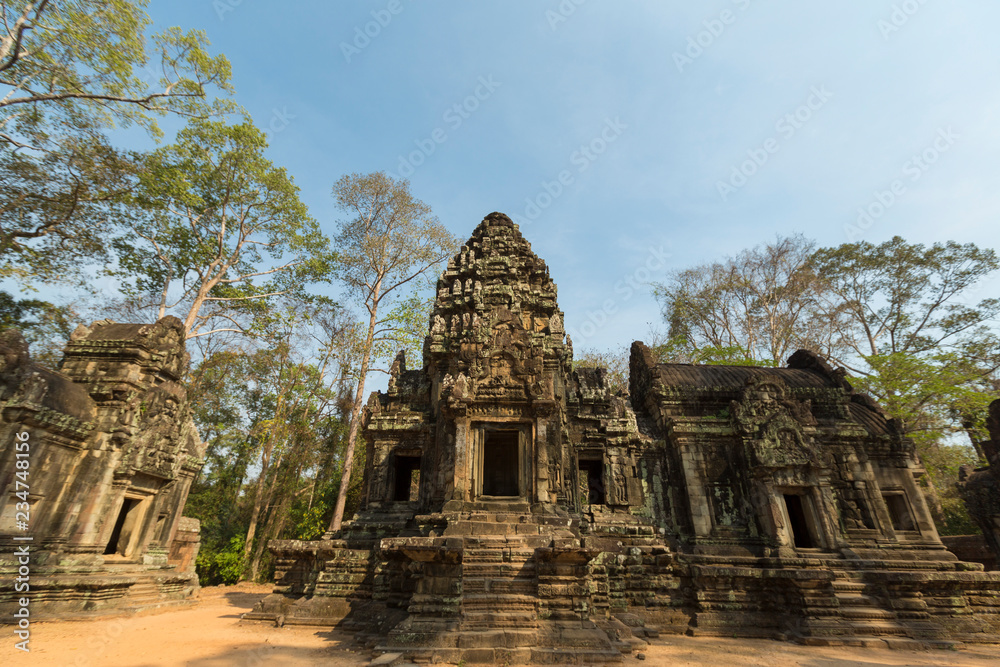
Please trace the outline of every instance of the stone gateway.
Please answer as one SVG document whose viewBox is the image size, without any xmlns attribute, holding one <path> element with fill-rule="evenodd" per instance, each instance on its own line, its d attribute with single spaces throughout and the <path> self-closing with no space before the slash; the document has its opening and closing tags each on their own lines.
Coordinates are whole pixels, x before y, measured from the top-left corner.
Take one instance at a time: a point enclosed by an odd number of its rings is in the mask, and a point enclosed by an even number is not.
<svg viewBox="0 0 1000 667">
<path fill-rule="evenodd" d="M 603 369 L 573 368 L 573 352 L 548 269 L 507 216 L 493 212 L 480 224 L 440 277 L 421 368 L 410 370 L 402 354 L 394 362 L 387 392 L 372 394 L 364 414 L 365 467 L 361 510 L 341 531 L 317 541 L 275 541 L 269 545 L 277 560 L 276 586 L 247 619 L 353 627 L 369 645 L 416 659 L 519 664 L 617 661 L 657 632 L 774 637 L 811 643 L 907 646 L 1000 641 L 1000 573 L 984 573 L 981 564 L 960 562 L 940 541 L 922 492 L 923 470 L 911 443 L 871 398 L 854 391 L 843 376 L 811 352 L 799 351 L 781 368 L 660 364 L 642 342 L 631 345 L 629 396 L 615 395 L 607 386 Z"/>
</svg>

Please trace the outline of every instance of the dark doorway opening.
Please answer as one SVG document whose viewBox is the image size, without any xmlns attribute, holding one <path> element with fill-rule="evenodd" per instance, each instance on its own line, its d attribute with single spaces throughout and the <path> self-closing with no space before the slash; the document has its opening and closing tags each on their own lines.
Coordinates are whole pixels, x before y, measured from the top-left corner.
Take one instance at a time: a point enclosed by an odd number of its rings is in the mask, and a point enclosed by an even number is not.
<svg viewBox="0 0 1000 667">
<path fill-rule="evenodd" d="M 784 498 L 795 548 L 816 548 L 809 526 L 809 522 L 805 510 L 802 496 L 793 494 L 785 494 Z"/>
<path fill-rule="evenodd" d="M 131 536 L 131 532 L 136 522 L 137 510 L 140 503 L 140 499 L 125 498 L 108 543 L 104 552 L 105 556 L 115 554 L 126 555 Z"/>
<path fill-rule="evenodd" d="M 483 495 L 492 496 L 519 496 L 519 476 L 518 455 L 519 431 L 513 430 L 485 431 L 485 437 L 483 457 Z"/>
<path fill-rule="evenodd" d="M 888 493 L 883 496 L 889 513 L 892 524 L 893 530 L 908 531 L 916 530 L 907 504 L 905 495 L 902 493 Z"/>
<path fill-rule="evenodd" d="M 579 462 L 579 467 L 581 482 L 585 480 L 586 486 L 586 504 L 595 505 L 606 505 L 604 481 L 604 468 L 603 461 L 595 459 L 590 460 L 582 459 Z"/>
<path fill-rule="evenodd" d="M 408 501 L 417 499 L 419 491 L 420 456 L 396 456 L 395 459 L 393 501 Z"/>
</svg>

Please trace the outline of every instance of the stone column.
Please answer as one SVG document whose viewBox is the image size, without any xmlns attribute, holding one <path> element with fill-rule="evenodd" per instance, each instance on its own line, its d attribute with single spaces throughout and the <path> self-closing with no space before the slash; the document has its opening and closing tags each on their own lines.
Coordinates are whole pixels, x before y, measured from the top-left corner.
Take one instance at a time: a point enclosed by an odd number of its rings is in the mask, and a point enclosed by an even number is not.
<svg viewBox="0 0 1000 667">
<path fill-rule="evenodd" d="M 677 439 L 677 448 L 680 455 L 685 487 L 689 501 L 692 527 L 696 537 L 709 537 L 712 530 L 712 513 L 707 494 L 703 482 L 701 453 L 694 443 L 683 443 Z"/>
<path fill-rule="evenodd" d="M 536 419 L 535 440 L 534 445 L 536 454 L 534 468 L 537 503 L 549 503 L 549 464 L 547 442 L 547 427 L 545 415 Z"/>
<path fill-rule="evenodd" d="M 455 422 L 455 446 L 453 480 L 453 486 L 451 498 L 455 500 L 471 500 L 470 491 L 470 477 L 468 468 L 470 459 L 469 452 L 470 443 L 469 420 L 463 417 L 456 417 Z"/>
</svg>

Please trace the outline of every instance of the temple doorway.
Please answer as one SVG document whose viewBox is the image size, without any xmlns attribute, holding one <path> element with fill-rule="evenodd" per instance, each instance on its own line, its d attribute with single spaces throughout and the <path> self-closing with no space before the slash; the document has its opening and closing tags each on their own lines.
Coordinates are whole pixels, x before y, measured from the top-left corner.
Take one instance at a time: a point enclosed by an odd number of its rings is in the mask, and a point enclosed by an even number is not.
<svg viewBox="0 0 1000 667">
<path fill-rule="evenodd" d="M 811 549 L 817 547 L 810 524 L 810 519 L 804 505 L 804 496 L 796 494 L 784 494 L 783 496 L 789 522 L 789 528 L 795 548 Z"/>
<path fill-rule="evenodd" d="M 393 501 L 416 501 L 419 494 L 421 456 L 395 455 Z"/>
<path fill-rule="evenodd" d="M 492 496 L 520 496 L 519 483 L 519 430 L 486 430 L 483 448 L 483 482 L 482 491 L 483 495 Z"/>
<path fill-rule="evenodd" d="M 602 505 L 606 504 L 604 481 L 604 465 L 601 459 L 586 459 L 580 458 L 579 463 L 579 470 L 581 485 L 581 495 L 586 505 Z"/>
<path fill-rule="evenodd" d="M 103 555 L 116 555 L 128 557 L 131 553 L 133 541 L 142 516 L 142 509 L 143 503 L 142 499 L 126 497 L 123 501 L 120 511 Z"/>
</svg>

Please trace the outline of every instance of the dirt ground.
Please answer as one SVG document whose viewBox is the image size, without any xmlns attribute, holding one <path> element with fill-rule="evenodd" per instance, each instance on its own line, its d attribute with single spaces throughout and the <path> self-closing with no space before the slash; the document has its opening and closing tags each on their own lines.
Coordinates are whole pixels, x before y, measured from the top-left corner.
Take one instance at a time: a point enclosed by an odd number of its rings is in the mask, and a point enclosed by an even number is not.
<svg viewBox="0 0 1000 667">
<path fill-rule="evenodd" d="M 239 625 L 239 617 L 268 591 L 268 587 L 243 584 L 233 587 L 202 588 L 195 606 L 161 613 L 86 621 L 44 622 L 33 623 L 29 654 L 15 649 L 11 626 L 0 626 L 5 638 L 0 647 L 0 664 L 69 667 L 168 667 L 179 666 L 208 667 L 253 666 L 300 667 L 310 665 L 351 667 L 367 665 L 373 656 L 351 645 L 349 637 L 337 631 L 297 627 L 277 628 L 261 625 Z M 623 665 L 688 666 L 715 665 L 777 667 L 803 666 L 808 667 L 955 666 L 995 667 L 1000 664 L 1000 647 L 977 647 L 955 651 L 897 651 L 881 649 L 814 647 L 764 640 L 697 638 L 669 635 L 656 640 L 644 651 L 646 658 L 642 663 L 634 656 L 625 659 Z"/>
</svg>

